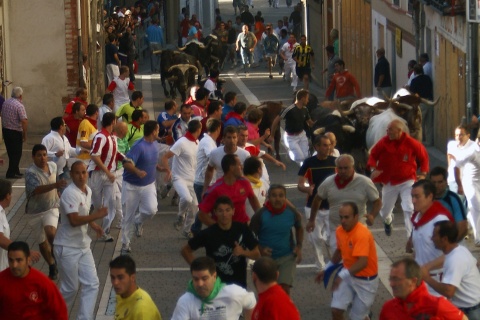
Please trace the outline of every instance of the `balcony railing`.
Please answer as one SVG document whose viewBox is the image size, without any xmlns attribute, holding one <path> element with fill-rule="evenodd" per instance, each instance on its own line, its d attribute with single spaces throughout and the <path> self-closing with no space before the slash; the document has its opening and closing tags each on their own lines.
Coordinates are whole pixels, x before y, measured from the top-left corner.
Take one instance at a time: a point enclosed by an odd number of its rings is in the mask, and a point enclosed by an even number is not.
<svg viewBox="0 0 480 320">
<path fill-rule="evenodd" d="M 465 15 L 466 11 L 466 0 L 421 0 L 425 5 L 429 5 L 435 10 L 441 14 L 445 16 Z"/>
</svg>

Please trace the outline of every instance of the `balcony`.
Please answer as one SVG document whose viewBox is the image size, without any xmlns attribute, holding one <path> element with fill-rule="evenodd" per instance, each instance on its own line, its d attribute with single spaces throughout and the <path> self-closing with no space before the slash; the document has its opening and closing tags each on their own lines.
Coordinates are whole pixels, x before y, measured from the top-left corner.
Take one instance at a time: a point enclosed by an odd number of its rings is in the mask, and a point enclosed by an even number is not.
<svg viewBox="0 0 480 320">
<path fill-rule="evenodd" d="M 466 0 L 422 0 L 423 3 L 430 6 L 439 13 L 444 16 L 450 16 L 461 15 L 465 16 L 466 10 Z"/>
</svg>

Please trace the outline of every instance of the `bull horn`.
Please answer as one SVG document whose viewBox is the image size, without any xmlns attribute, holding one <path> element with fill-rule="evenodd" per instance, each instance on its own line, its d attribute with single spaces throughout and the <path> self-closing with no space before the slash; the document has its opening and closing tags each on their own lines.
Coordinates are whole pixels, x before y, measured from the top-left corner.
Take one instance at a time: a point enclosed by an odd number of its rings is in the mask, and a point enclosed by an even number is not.
<svg viewBox="0 0 480 320">
<path fill-rule="evenodd" d="M 354 113 L 354 109 L 350 109 L 347 111 L 341 111 L 341 114 L 346 117 L 347 116 L 349 116 L 353 114 Z"/>
<path fill-rule="evenodd" d="M 156 50 L 152 52 L 154 53 L 152 54 L 156 55 L 160 55 L 162 52 L 162 50 Z"/>
<path fill-rule="evenodd" d="M 166 79 L 170 82 L 175 81 L 179 78 L 175 76 L 173 76 Z"/>
<path fill-rule="evenodd" d="M 431 101 L 424 98 L 421 98 L 421 102 L 428 105 L 432 106 L 436 105 L 439 101 L 440 97 L 438 98 L 434 101 Z"/>
<path fill-rule="evenodd" d="M 170 72 L 174 69 L 177 68 L 184 74 L 189 68 L 193 67 L 197 68 L 195 66 L 188 64 L 179 64 L 171 66 L 168 70 L 168 72 Z M 198 70 L 197 71 L 198 73 Z"/>
<path fill-rule="evenodd" d="M 398 106 L 401 107 L 405 108 L 409 110 L 412 110 L 413 108 L 412 106 L 404 103 L 398 103 Z"/>
<path fill-rule="evenodd" d="M 385 91 L 382 90 L 382 93 L 385 99 L 388 101 L 392 98 L 386 94 Z"/>
<path fill-rule="evenodd" d="M 186 48 L 186 46 L 185 46 L 181 48 L 178 48 L 179 51 L 183 52 Z"/>
<path fill-rule="evenodd" d="M 351 133 L 354 133 L 355 132 L 355 128 L 353 126 L 347 125 L 342 125 L 342 127 L 343 131 Z"/>
<path fill-rule="evenodd" d="M 315 135 L 320 135 L 324 133 L 325 133 L 325 127 L 322 127 L 317 129 L 312 133 Z"/>
<path fill-rule="evenodd" d="M 189 69 L 193 69 L 195 73 L 198 73 L 198 68 L 196 66 L 192 65 L 190 65 Z"/>
</svg>

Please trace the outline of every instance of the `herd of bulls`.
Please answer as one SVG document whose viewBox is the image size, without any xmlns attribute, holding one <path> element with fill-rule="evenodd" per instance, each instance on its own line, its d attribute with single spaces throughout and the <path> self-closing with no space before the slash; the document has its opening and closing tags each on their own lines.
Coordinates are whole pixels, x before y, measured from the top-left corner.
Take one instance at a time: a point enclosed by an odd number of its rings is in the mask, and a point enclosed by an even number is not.
<svg viewBox="0 0 480 320">
<path fill-rule="evenodd" d="M 310 94 L 308 108 L 311 116 L 315 123 L 307 134 L 312 140 L 316 135 L 328 132 L 334 133 L 337 139 L 337 149 L 342 153 L 349 153 L 353 155 L 356 161 L 356 171 L 364 173 L 369 149 L 386 134 L 386 128 L 393 119 L 400 119 L 405 125 L 405 131 L 418 140 L 422 141 L 422 114 L 420 108 L 420 103 L 432 108 L 438 101 L 429 101 L 411 93 L 405 89 L 401 89 L 392 96 L 381 99 L 374 97 L 342 101 L 325 101 L 321 103 L 315 95 Z M 201 42 L 195 40 L 187 43 L 184 47 L 177 50 L 160 50 L 153 53 L 161 56 L 160 70 L 161 81 L 165 96 L 175 99 L 178 91 L 185 102 L 188 88 L 201 82 L 203 73 L 206 77 L 213 69 L 221 69 L 227 54 L 226 49 L 214 35 L 209 35 Z M 275 117 L 279 114 L 284 106 L 276 102 L 267 101 L 259 106 L 253 106 L 249 108 L 259 108 L 265 114 L 259 128 L 262 135 L 264 130 L 270 127 Z M 274 147 L 277 159 L 280 159 L 279 151 L 280 147 L 280 128 L 272 134 L 274 139 Z M 169 91 L 166 82 L 169 83 Z"/>
</svg>

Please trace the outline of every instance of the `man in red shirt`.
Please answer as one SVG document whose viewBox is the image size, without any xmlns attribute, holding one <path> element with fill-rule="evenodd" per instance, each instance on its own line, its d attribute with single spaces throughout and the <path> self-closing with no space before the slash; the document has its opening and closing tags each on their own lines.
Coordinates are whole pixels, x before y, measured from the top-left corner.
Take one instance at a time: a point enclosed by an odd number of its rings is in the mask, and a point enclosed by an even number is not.
<svg viewBox="0 0 480 320">
<path fill-rule="evenodd" d="M 88 105 L 87 98 L 88 100 L 88 93 L 86 89 L 84 88 L 81 88 L 77 89 L 75 98 L 67 104 L 64 113 L 64 118 L 65 118 L 74 113 L 73 109 L 73 105 L 77 102 L 79 102 L 85 105 L 85 106 Z"/>
<path fill-rule="evenodd" d="M 253 263 L 252 272 L 252 281 L 258 293 L 258 300 L 252 314 L 252 319 L 258 319 L 279 320 L 283 319 L 296 320 L 301 318 L 298 310 L 290 298 L 277 282 L 277 280 L 279 273 L 277 264 L 271 257 L 261 257 Z"/>
<path fill-rule="evenodd" d="M 237 155 L 233 154 L 227 154 L 222 158 L 221 165 L 224 172 L 224 176 L 216 181 L 207 191 L 203 200 L 199 205 L 198 217 L 203 224 L 210 226 L 216 223 L 216 216 L 214 215 L 210 216 L 209 213 L 213 211 L 214 205 L 217 198 L 222 195 L 228 195 L 234 203 L 235 210 L 234 212 L 233 221 L 244 223 L 246 223 L 250 220 L 246 213 L 245 204 L 247 198 L 255 212 L 260 208 L 259 201 L 255 195 L 249 181 L 243 177 L 242 164 Z"/>
<path fill-rule="evenodd" d="M 343 60 L 339 59 L 334 63 L 335 73 L 331 82 L 326 92 L 325 97 L 328 98 L 332 93 L 335 89 L 336 100 L 340 100 L 354 99 L 356 98 L 360 99 L 361 97 L 360 87 L 358 82 L 354 76 L 347 70 L 345 68 L 345 64 Z"/>
<path fill-rule="evenodd" d="M 380 320 L 403 319 L 421 319 L 464 320 L 468 319 L 465 315 L 450 302 L 443 297 L 436 297 L 429 294 L 425 284 L 421 279 L 421 272 L 420 267 L 412 258 L 406 258 L 393 263 L 391 270 L 389 280 L 395 298 L 386 302 L 383 306 L 380 315 Z"/>
<path fill-rule="evenodd" d="M 0 301 L 1 319 L 6 320 L 31 319 L 45 319 L 68 320 L 68 315 L 67 308 L 64 300 L 55 283 L 45 276 L 42 272 L 30 267 L 31 262 L 30 251 L 27 243 L 18 241 L 11 243 L 8 247 L 8 253 L 9 267 L 0 273 Z"/>
<path fill-rule="evenodd" d="M 382 206 L 380 214 L 384 221 L 384 228 L 387 236 L 391 236 L 393 218 L 392 211 L 399 195 L 401 198 L 401 204 L 404 215 L 407 238 L 412 234 L 412 224 L 410 220 L 414 209 L 412 201 L 411 192 L 413 183 L 417 180 L 424 179 L 429 169 L 429 161 L 428 154 L 424 146 L 419 142 L 404 132 L 404 124 L 399 120 L 394 120 L 387 126 L 387 134 L 372 148 L 367 165 L 371 170 L 371 179 L 375 182 L 383 184 L 382 191 Z M 420 166 L 420 172 L 417 177 L 417 166 Z"/>
<path fill-rule="evenodd" d="M 78 133 L 78 129 L 80 124 L 84 118 L 86 113 L 86 107 L 87 105 L 80 102 L 76 102 L 72 107 L 72 114 L 71 114 L 64 118 L 65 123 L 67 127 L 65 135 L 69 141 L 71 146 L 75 148 Z"/>
</svg>

